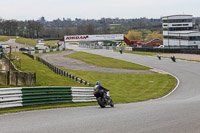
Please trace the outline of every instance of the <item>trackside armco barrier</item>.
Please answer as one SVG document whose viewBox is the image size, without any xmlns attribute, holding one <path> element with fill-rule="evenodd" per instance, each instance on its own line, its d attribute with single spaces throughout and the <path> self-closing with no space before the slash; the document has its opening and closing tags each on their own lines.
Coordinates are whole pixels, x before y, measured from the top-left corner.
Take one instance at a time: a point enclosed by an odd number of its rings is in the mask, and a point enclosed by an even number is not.
<svg viewBox="0 0 200 133">
<path fill-rule="evenodd" d="M 93 95 L 93 87 L 57 87 L 53 86 L 51 87 L 28 87 L 8 88 L 0 88 L 0 108 L 18 107 L 22 106 L 35 105 L 39 105 L 55 103 L 78 102 L 95 102 L 96 100 L 94 96 Z"/>
<path fill-rule="evenodd" d="M 42 50 L 38 50 L 25 52 L 23 53 L 31 54 L 44 53 L 54 52 L 59 51 L 66 50 L 68 48 L 59 48 L 57 49 Z"/>
<path fill-rule="evenodd" d="M 54 72 L 57 74 L 62 75 L 60 76 L 65 76 L 74 80 L 78 82 L 79 83 L 86 85 L 92 85 L 92 84 L 84 80 L 69 73 L 53 65 L 41 58 L 37 56 L 36 55 L 36 60 L 40 62 L 41 62 L 47 66 Z"/>
<path fill-rule="evenodd" d="M 87 85 L 92 85 L 92 84 L 84 80 L 69 73 L 51 64 L 43 59 L 37 56 L 35 58 L 34 55 L 31 55 L 39 52 L 37 51 L 30 51 L 28 52 L 24 52 L 24 54 L 25 54 L 34 60 L 35 59 L 40 62 L 41 62 L 47 66 L 54 72 L 57 74 L 62 75 L 60 76 L 65 76 L 74 80 L 82 84 Z M 44 53 L 58 51 L 65 50 L 68 48 L 60 48 L 58 49 L 44 50 L 40 50 L 42 51 L 38 53 Z"/>
</svg>

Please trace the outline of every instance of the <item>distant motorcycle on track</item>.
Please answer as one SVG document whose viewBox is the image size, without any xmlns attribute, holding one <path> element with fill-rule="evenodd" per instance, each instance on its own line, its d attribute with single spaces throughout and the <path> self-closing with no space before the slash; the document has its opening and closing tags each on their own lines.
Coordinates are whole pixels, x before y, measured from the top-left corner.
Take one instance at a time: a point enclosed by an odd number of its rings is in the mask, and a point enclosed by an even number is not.
<svg viewBox="0 0 200 133">
<path fill-rule="evenodd" d="M 176 60 L 175 56 L 171 56 L 171 60 L 174 62 L 176 62 Z"/>
<path fill-rule="evenodd" d="M 161 59 L 161 57 L 158 53 L 157 57 L 160 61 Z"/>
</svg>

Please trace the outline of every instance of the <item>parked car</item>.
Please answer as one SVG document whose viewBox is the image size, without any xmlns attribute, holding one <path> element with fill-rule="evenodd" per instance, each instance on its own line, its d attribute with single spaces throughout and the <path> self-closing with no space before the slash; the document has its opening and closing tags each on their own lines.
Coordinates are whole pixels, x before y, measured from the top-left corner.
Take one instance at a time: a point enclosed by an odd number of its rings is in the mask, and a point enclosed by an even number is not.
<svg viewBox="0 0 200 133">
<path fill-rule="evenodd" d="M 157 47 L 159 48 L 164 48 L 164 45 L 160 45 L 160 46 Z"/>
<path fill-rule="evenodd" d="M 38 43 L 37 43 L 35 47 L 36 50 L 44 50 L 48 49 L 48 45 L 44 43 L 40 43 L 42 42 Z"/>
<path fill-rule="evenodd" d="M 10 47 L 6 44 L 0 44 L 2 47 L 3 48 L 8 48 Z"/>
<path fill-rule="evenodd" d="M 32 47 L 28 47 L 28 51 L 34 51 L 36 50 Z"/>
<path fill-rule="evenodd" d="M 28 48 L 21 47 L 19 50 L 20 51 L 28 51 Z"/>
</svg>

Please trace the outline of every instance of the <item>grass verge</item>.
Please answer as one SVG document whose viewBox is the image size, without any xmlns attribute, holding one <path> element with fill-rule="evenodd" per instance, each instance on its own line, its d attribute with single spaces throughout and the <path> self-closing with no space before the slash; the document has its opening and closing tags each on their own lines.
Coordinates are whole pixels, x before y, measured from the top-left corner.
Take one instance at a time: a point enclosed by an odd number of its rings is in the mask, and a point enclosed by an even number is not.
<svg viewBox="0 0 200 133">
<path fill-rule="evenodd" d="M 80 60 L 85 62 L 91 64 L 98 66 L 104 67 L 115 68 L 129 69 L 136 70 L 147 70 L 151 68 L 144 66 L 129 62 L 116 59 L 111 58 L 98 55 L 94 54 L 87 53 L 83 52 L 78 52 L 74 53 L 64 56 L 67 57 Z"/>
<path fill-rule="evenodd" d="M 90 82 L 91 83 L 95 84 L 96 81 L 101 81 L 102 85 L 110 90 L 110 93 L 115 104 L 116 103 L 126 103 L 142 101 L 158 98 L 163 96 L 167 94 L 175 87 L 176 83 L 176 79 L 170 75 L 158 74 L 128 74 L 106 73 L 95 72 L 83 71 L 79 71 L 71 70 L 65 69 L 72 74 L 82 78 Z M 66 78 L 62 79 L 62 77 L 55 74 L 47 67 L 41 63 L 31 59 L 25 55 L 21 53 L 14 53 L 22 59 L 22 69 L 25 71 L 37 72 L 37 81 L 39 85 L 48 86 L 54 85 L 59 86 L 81 86 L 74 81 L 69 81 Z M 97 102 L 91 103 L 72 103 L 54 104 L 44 105 L 32 106 L 22 107 L 3 109 L 0 110 L 0 114 L 4 113 L 13 112 L 25 111 L 43 109 L 56 108 L 73 107 L 80 106 L 97 105 Z"/>
<path fill-rule="evenodd" d="M 100 81 L 104 87 L 108 88 L 113 99 L 115 103 L 125 103 L 143 101 L 151 99 L 153 99 L 161 97 L 167 94 L 172 90 L 173 90 L 176 85 L 176 79 L 170 75 L 164 74 L 125 74 L 111 73 L 107 73 L 93 72 L 85 71 L 65 70 L 72 74 L 82 78 L 86 80 L 91 83 L 95 84 L 97 82 L 95 81 Z"/>
<path fill-rule="evenodd" d="M 33 60 L 27 56 L 23 54 L 20 52 L 16 53 L 12 53 L 14 54 L 21 59 L 21 61 L 22 71 L 29 72 L 36 72 L 36 80 L 37 86 L 80 86 L 82 85 L 78 83 L 73 80 L 66 77 L 62 76 L 56 74 L 52 71 L 45 65 L 35 60 Z"/>
<path fill-rule="evenodd" d="M 57 46 L 55 44 L 60 40 L 53 40 L 51 41 L 42 41 L 48 45 L 53 46 Z"/>
<path fill-rule="evenodd" d="M 0 41 L 4 42 L 9 40 L 10 39 L 15 39 L 17 37 L 13 36 L 0 36 Z"/>
<path fill-rule="evenodd" d="M 22 44 L 29 45 L 34 47 L 37 43 L 37 41 L 35 40 L 25 38 L 21 37 L 18 39 L 16 39 L 16 42 Z"/>
</svg>

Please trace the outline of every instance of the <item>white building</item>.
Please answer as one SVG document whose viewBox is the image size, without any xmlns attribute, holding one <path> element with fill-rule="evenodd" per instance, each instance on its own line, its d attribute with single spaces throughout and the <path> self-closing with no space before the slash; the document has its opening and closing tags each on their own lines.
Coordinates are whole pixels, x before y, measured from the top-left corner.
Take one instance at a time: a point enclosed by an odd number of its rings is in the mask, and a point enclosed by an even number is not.
<svg viewBox="0 0 200 133">
<path fill-rule="evenodd" d="M 200 47 L 200 32 L 196 30 L 193 29 L 193 27 L 194 23 L 192 19 L 192 15 L 171 15 L 173 16 L 168 16 L 162 17 L 163 25 L 162 24 L 163 30 L 163 37 L 164 35 L 163 43 L 165 47 Z"/>
</svg>

